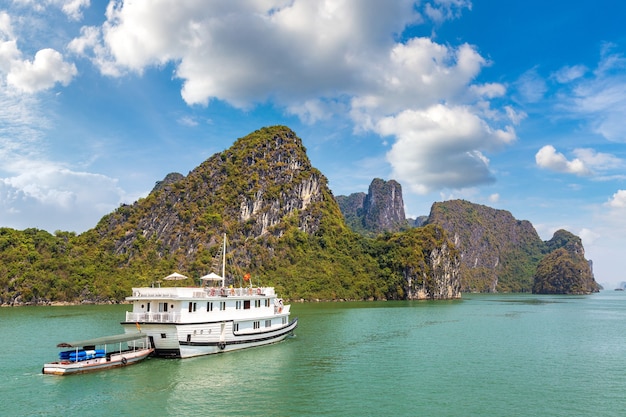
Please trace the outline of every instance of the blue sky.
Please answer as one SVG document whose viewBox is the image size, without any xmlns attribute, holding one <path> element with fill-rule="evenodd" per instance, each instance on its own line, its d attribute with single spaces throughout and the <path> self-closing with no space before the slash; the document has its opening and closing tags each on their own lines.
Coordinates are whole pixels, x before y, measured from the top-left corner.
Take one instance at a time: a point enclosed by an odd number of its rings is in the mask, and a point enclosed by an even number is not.
<svg viewBox="0 0 626 417">
<path fill-rule="evenodd" d="M 156 182 L 172 171 L 186 174 L 210 156 L 231 146 L 234 140 L 266 125 L 288 125 L 302 138 L 312 163 L 326 175 L 334 195 L 366 192 L 372 178 L 395 179 L 403 185 L 407 216 L 426 215 L 435 201 L 459 198 L 509 211 L 518 219 L 530 220 L 545 241 L 560 227 L 582 236 L 588 258 L 592 259 L 597 280 L 610 286 L 623 280 L 626 267 L 626 66 L 626 6 L 614 1 L 460 0 L 318 0 L 179 1 L 4 0 L 0 2 L 0 226 L 82 232 L 95 226 L 99 219 L 119 206 L 147 195 Z"/>
</svg>

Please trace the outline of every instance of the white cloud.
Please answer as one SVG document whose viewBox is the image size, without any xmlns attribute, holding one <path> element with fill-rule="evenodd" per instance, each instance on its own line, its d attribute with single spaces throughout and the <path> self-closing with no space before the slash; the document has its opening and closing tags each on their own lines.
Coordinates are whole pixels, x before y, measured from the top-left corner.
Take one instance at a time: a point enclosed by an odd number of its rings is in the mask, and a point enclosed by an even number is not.
<svg viewBox="0 0 626 417">
<path fill-rule="evenodd" d="M 584 176 L 624 167 L 624 161 L 610 154 L 604 153 L 599 153 L 592 149 L 588 148 L 578 148 L 573 151 L 576 158 L 569 160 L 561 153 L 557 152 L 555 148 L 551 145 L 546 145 L 539 150 L 535 157 L 536 162 L 539 167 L 562 173 L 574 174 Z"/>
<path fill-rule="evenodd" d="M 546 145 L 539 150 L 535 156 L 535 159 L 538 166 L 542 168 L 558 172 L 580 175 L 586 175 L 590 174 L 590 171 L 583 161 L 577 158 L 570 161 L 561 153 L 557 152 L 555 148 L 551 145 Z"/>
<path fill-rule="evenodd" d="M 490 183 L 494 181 L 489 169 L 489 161 L 482 152 L 486 150 L 494 150 L 516 139 L 513 130 L 493 130 L 467 107 L 449 107 L 442 105 L 436 105 L 422 111 L 407 110 L 396 116 L 384 118 L 377 124 L 376 131 L 382 135 L 395 135 L 398 139 L 387 154 L 387 158 L 393 168 L 393 176 L 415 192 L 424 193 L 441 188 L 459 189 L 476 185 Z"/>
<path fill-rule="evenodd" d="M 499 83 L 487 83 L 480 85 L 474 85 L 470 86 L 470 91 L 474 92 L 477 96 L 482 97 L 490 98 L 501 97 L 505 95 L 506 91 L 505 86 Z"/>
<path fill-rule="evenodd" d="M 524 102 L 531 103 L 535 103 L 544 98 L 544 96 L 548 90 L 545 80 L 538 73 L 536 68 L 532 68 L 524 73 L 516 82 L 515 86 L 519 94 L 520 99 Z"/>
<path fill-rule="evenodd" d="M 90 0 L 13 0 L 14 3 L 27 7 L 30 7 L 34 10 L 40 13 L 45 13 L 47 7 L 51 6 L 58 8 L 71 20 L 80 20 L 82 17 L 82 9 L 90 7 Z"/>
<path fill-rule="evenodd" d="M 581 75 L 577 77 L 567 85 L 568 89 L 561 92 L 559 96 L 561 110 L 565 110 L 566 114 L 575 119 L 586 121 L 593 132 L 598 134 L 611 141 L 618 142 L 626 142 L 626 125 L 623 121 L 624 114 L 626 114 L 626 58 L 621 54 L 612 52 L 611 45 L 604 47 L 601 58 L 593 72 L 585 71 L 585 76 Z"/>
<path fill-rule="evenodd" d="M 0 216 L 3 226 L 19 229 L 35 227 L 53 232 L 57 230 L 84 231 L 87 226 L 93 227 L 103 215 L 113 210 L 122 200 L 124 194 L 113 179 L 101 175 L 68 170 L 53 164 L 47 165 L 37 161 L 37 170 L 25 171 L 13 177 L 0 178 Z"/>
<path fill-rule="evenodd" d="M 473 84 L 482 69 L 490 63 L 469 44 L 453 46 L 418 37 L 396 42 L 397 37 L 409 26 L 423 22 L 419 9 L 435 21 L 453 19 L 472 6 L 469 0 L 437 0 L 421 3 L 411 0 L 389 2 L 384 0 L 344 0 L 311 2 L 299 0 L 269 0 L 244 3 L 221 2 L 207 7 L 204 3 L 162 0 L 154 2 L 112 2 L 107 9 L 107 21 L 99 28 L 86 26 L 69 46 L 73 52 L 88 55 L 104 74 L 118 76 L 130 71 L 140 74 L 149 67 L 173 64 L 175 76 L 182 80 L 181 98 L 189 105 L 207 105 L 213 100 L 220 100 L 242 110 L 269 101 L 308 124 L 343 115 L 349 117 L 356 131 L 395 136 L 397 140 L 388 156 L 394 172 L 419 192 L 440 187 L 463 188 L 493 181 L 485 154 L 516 139 L 512 126 L 491 127 L 487 122 L 517 124 L 525 115 L 510 108 L 491 108 L 489 100 L 506 95 L 506 87 L 498 83 Z M 445 138 L 440 144 L 434 138 Z M 421 141 L 424 136 L 433 140 Z M 424 154 L 416 154 L 416 147 Z"/>
<path fill-rule="evenodd" d="M 464 8 L 471 10 L 472 4 L 470 0 L 435 0 L 434 2 L 425 4 L 425 14 L 432 20 L 437 23 L 441 23 L 445 21 L 455 19 L 460 17 Z"/>
<path fill-rule="evenodd" d="M 585 65 L 575 65 L 573 66 L 565 66 L 561 68 L 553 74 L 553 76 L 557 82 L 565 84 L 580 78 L 584 76 L 588 69 Z"/>
<path fill-rule="evenodd" d="M 76 65 L 64 61 L 63 57 L 58 51 L 48 48 L 39 50 L 32 61 L 22 58 L 22 53 L 17 46 L 17 40 L 13 32 L 10 16 L 4 12 L 0 12 L 0 76 L 6 79 L 6 84 L 20 92 L 29 93 L 34 93 L 51 88 L 57 83 L 68 85 L 77 73 Z M 1 94 L 7 94 L 7 91 L 0 91 Z"/>
<path fill-rule="evenodd" d="M 53 49 L 43 49 L 37 52 L 33 61 L 14 61 L 6 78 L 7 84 L 17 88 L 19 90 L 28 93 L 33 93 L 51 88 L 57 83 L 67 86 L 78 72 L 74 64 L 65 62 L 61 54 Z"/>
<path fill-rule="evenodd" d="M 607 203 L 608 206 L 612 208 L 619 209 L 625 209 L 626 207 L 626 190 L 618 190 L 611 198 Z"/>
<path fill-rule="evenodd" d="M 595 152 L 595 150 L 588 148 L 578 148 L 573 151 L 574 155 L 588 167 L 594 171 L 605 171 L 615 169 L 620 169 L 624 167 L 624 161 L 611 154 Z"/>
</svg>

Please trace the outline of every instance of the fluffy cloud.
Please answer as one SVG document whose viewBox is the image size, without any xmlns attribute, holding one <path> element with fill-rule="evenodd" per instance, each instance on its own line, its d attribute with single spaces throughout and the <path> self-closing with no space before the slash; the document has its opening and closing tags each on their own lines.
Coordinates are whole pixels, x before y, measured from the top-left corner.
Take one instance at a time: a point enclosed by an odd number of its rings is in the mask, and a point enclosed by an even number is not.
<svg viewBox="0 0 626 417">
<path fill-rule="evenodd" d="M 316 120 L 320 118 L 320 100 L 330 103 L 348 99 L 357 111 L 379 109 L 394 112 L 407 106 L 426 105 L 460 95 L 487 62 L 469 44 L 454 48 L 435 43 L 426 38 L 414 38 L 405 43 L 394 43 L 394 37 L 408 26 L 422 21 L 413 1 L 352 0 L 315 2 L 279 0 L 238 4 L 221 4 L 208 7 L 203 3 L 161 0 L 152 2 L 112 2 L 107 11 L 107 20 L 101 28 L 83 28 L 82 35 L 69 45 L 77 53 L 90 53 L 103 72 L 114 76 L 130 70 L 140 73 L 148 66 L 158 66 L 173 61 L 176 65 L 175 75 L 183 80 L 182 97 L 189 104 L 206 104 L 213 99 L 223 100 L 238 108 L 246 108 L 270 99 L 285 107 L 294 107 L 294 113 Z M 447 10 L 460 10 L 471 5 L 468 1 L 435 1 L 436 7 Z M 482 86 L 483 93 L 491 95 L 502 95 L 504 87 L 494 84 Z M 311 108 L 314 115 L 306 116 L 306 108 Z"/>
<path fill-rule="evenodd" d="M 546 145 L 539 150 L 535 156 L 536 163 L 539 167 L 563 173 L 569 173 L 579 175 L 588 175 L 590 171 L 581 159 L 576 158 L 570 161 L 561 153 L 557 152 L 555 148 L 551 145 Z"/>
<path fill-rule="evenodd" d="M 617 209 L 625 209 L 626 207 L 626 190 L 618 190 L 611 198 L 607 203 L 609 207 Z"/>
<path fill-rule="evenodd" d="M 107 21 L 99 28 L 83 28 L 81 35 L 70 44 L 71 50 L 91 57 L 104 73 L 117 76 L 129 71 L 140 73 L 148 67 L 175 63 L 175 76 L 183 81 L 181 95 L 189 105 L 208 105 L 211 100 L 221 100 L 244 110 L 269 100 L 308 123 L 331 118 L 338 114 L 349 115 L 356 131 L 371 131 L 397 138 L 387 158 L 399 179 L 411 183 L 410 188 L 421 191 L 442 187 L 461 188 L 493 181 L 484 152 L 514 140 L 515 134 L 511 126 L 490 127 L 486 120 L 515 124 L 523 115 L 510 108 L 492 109 L 487 101 L 506 94 L 505 86 L 497 83 L 473 84 L 481 69 L 490 64 L 471 45 L 463 44 L 456 47 L 436 43 L 432 39 L 415 37 L 402 42 L 394 40 L 409 26 L 421 23 L 425 16 L 437 22 L 458 17 L 463 10 L 472 8 L 468 0 L 437 0 L 420 4 L 414 1 L 354 0 L 329 1 L 269 0 L 234 4 L 230 2 L 212 3 L 160 0 L 149 2 L 112 2 L 107 9 Z"/>
<path fill-rule="evenodd" d="M 563 173 L 582 175 L 588 175 L 623 167 L 625 162 L 611 154 L 596 152 L 594 149 L 584 148 L 575 149 L 573 152 L 576 157 L 570 161 L 561 153 L 557 152 L 555 148 L 551 145 L 546 145 L 539 150 L 535 157 L 536 162 L 539 167 Z"/>
<path fill-rule="evenodd" d="M 32 62 L 27 60 L 13 62 L 10 71 L 7 76 L 7 84 L 27 93 L 33 93 L 51 88 L 57 83 L 67 85 L 78 72 L 74 64 L 65 62 L 61 54 L 53 49 L 44 49 L 37 52 Z"/>
<path fill-rule="evenodd" d="M 424 193 L 440 188 L 458 189 L 481 184 L 492 183 L 494 179 L 489 170 L 489 162 L 483 151 L 496 149 L 515 140 L 515 134 L 510 130 L 493 130 L 467 107 L 449 107 L 442 105 L 436 105 L 422 111 L 405 111 L 396 116 L 382 119 L 377 126 L 377 131 L 382 135 L 395 135 L 398 139 L 386 156 L 393 167 L 393 176 L 415 192 Z"/>
<path fill-rule="evenodd" d="M 32 61 L 22 58 L 22 53 L 17 47 L 17 42 L 13 34 L 10 16 L 6 13 L 0 13 L 0 76 L 6 76 L 6 84 L 21 92 L 34 93 L 51 88 L 57 83 L 67 85 L 77 73 L 76 65 L 64 61 L 63 57 L 58 51 L 48 48 L 39 50 Z"/>
</svg>

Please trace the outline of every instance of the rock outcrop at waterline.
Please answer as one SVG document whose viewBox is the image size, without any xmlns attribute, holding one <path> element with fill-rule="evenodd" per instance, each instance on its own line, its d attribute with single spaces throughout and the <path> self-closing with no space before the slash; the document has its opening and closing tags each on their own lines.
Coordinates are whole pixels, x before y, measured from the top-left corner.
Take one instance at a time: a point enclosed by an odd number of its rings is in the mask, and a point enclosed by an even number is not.
<svg viewBox="0 0 626 417">
<path fill-rule="evenodd" d="M 542 294 L 588 294 L 599 291 L 600 287 L 594 279 L 590 262 L 585 259 L 583 246 L 580 238 L 564 230 L 558 230 L 546 244 L 550 251 L 539 263 L 534 279 L 533 293 Z"/>
</svg>

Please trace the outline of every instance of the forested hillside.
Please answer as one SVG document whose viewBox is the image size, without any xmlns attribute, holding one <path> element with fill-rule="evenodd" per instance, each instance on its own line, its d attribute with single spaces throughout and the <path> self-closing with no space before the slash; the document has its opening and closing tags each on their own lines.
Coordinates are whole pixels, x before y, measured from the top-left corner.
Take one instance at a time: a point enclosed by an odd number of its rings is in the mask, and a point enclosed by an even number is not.
<svg viewBox="0 0 626 417">
<path fill-rule="evenodd" d="M 93 229 L 81 234 L 58 232 L 54 235 L 38 230 L 0 229 L 0 304 L 9 305 L 48 303 L 52 301 L 83 302 L 120 302 L 133 286 L 149 285 L 175 270 L 195 279 L 217 268 L 215 260 L 224 234 L 228 237 L 227 274 L 229 284 L 238 285 L 244 273 L 250 273 L 255 284 L 274 285 L 279 293 L 289 299 L 348 299 L 458 298 L 458 255 L 443 229 L 435 227 L 421 228 L 409 240 L 411 247 L 405 247 L 406 241 L 392 234 L 373 239 L 362 237 L 348 228 L 322 174 L 311 165 L 301 141 L 290 128 L 275 126 L 261 129 L 235 141 L 232 147 L 209 158 L 186 176 L 174 172 L 158 183 L 150 194 L 131 205 L 124 205 L 102 219 Z"/>
</svg>

